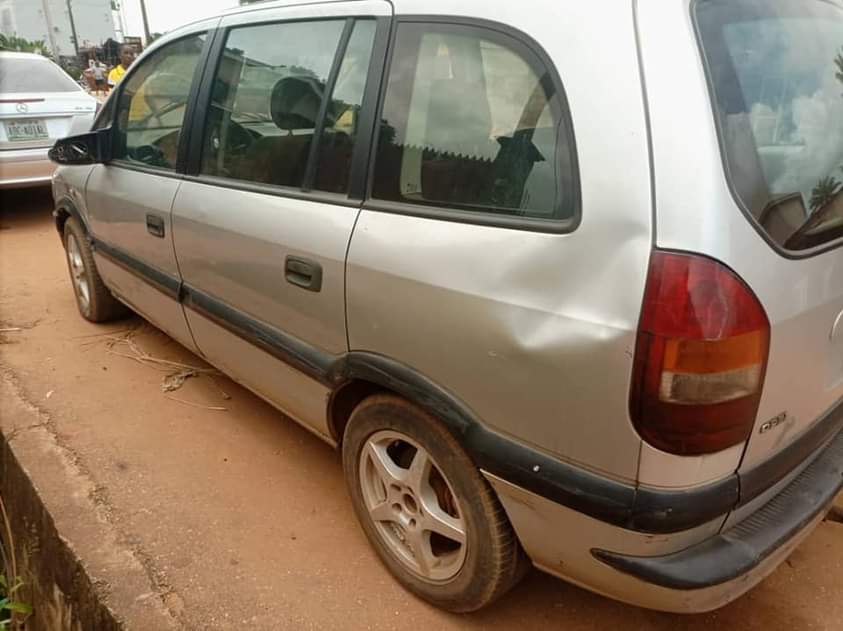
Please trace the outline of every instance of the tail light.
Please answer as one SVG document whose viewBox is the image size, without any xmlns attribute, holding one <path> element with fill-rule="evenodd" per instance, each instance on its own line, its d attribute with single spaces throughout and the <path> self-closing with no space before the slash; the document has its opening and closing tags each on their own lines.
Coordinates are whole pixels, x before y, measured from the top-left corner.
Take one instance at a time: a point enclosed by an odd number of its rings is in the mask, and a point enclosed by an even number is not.
<svg viewBox="0 0 843 631">
<path fill-rule="evenodd" d="M 655 251 L 651 258 L 636 346 L 630 407 L 632 420 L 642 438 L 658 449 L 678 455 L 697 455 L 717 452 L 747 440 L 754 425 L 763 384 L 769 348 L 770 326 L 762 305 L 746 284 L 729 269 L 714 260 L 691 254 Z"/>
</svg>

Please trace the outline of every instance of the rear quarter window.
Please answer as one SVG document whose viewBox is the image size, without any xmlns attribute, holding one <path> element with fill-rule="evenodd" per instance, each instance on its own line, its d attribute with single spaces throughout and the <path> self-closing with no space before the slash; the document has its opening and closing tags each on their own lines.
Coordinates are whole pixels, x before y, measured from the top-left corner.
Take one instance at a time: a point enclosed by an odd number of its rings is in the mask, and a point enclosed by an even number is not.
<svg viewBox="0 0 843 631">
<path fill-rule="evenodd" d="M 572 222 L 577 210 L 577 189 L 573 139 L 564 97 L 541 60 L 517 40 L 485 28 L 455 24 L 408 22 L 398 26 L 382 111 L 372 195 L 375 199 L 477 216 L 517 218 L 529 227 L 531 222 Z"/>
<path fill-rule="evenodd" d="M 693 8 L 704 61 L 708 73 L 728 176 L 740 203 L 766 237 L 781 249 L 805 252 L 843 238 L 843 40 L 843 11 L 838 5 L 822 0 L 699 0 Z"/>
</svg>

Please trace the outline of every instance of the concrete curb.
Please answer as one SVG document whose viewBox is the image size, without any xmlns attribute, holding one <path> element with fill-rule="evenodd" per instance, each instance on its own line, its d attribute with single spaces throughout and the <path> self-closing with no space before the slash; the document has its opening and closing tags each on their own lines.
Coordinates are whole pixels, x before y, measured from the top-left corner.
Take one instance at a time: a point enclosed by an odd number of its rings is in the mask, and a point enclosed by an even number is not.
<svg viewBox="0 0 843 631">
<path fill-rule="evenodd" d="M 62 445 L 52 430 L 49 417 L 25 399 L 9 371 L 0 371 L 0 490 L 11 519 L 19 572 L 28 585 L 21 598 L 34 606 L 34 612 L 27 622 L 26 631 L 98 631 L 179 629 L 184 627 L 164 605 L 163 594 L 155 586 L 141 561 L 110 521 L 110 508 L 102 498 L 102 493 L 83 469 L 74 454 Z"/>
<path fill-rule="evenodd" d="M 17 556 L 22 567 L 19 571 L 28 584 L 21 598 L 33 604 L 35 610 L 27 625 L 27 629 L 34 631 L 89 629 L 100 631 L 116 631 L 124 628 L 111 611 L 103 604 L 101 596 L 67 541 L 60 536 L 52 517 L 45 507 L 32 482 L 16 457 L 5 435 L 0 435 L 0 489 L 10 515 Z"/>
</svg>

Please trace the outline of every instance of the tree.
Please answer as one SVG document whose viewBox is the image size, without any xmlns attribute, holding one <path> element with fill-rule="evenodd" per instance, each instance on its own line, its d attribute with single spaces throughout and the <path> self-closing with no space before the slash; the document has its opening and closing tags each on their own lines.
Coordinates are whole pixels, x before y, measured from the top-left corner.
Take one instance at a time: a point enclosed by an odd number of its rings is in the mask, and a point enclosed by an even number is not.
<svg viewBox="0 0 843 631">
<path fill-rule="evenodd" d="M 0 50 L 22 52 L 28 52 L 41 54 L 45 56 L 49 56 L 47 47 L 44 40 L 36 40 L 32 41 L 13 35 L 0 34 Z"/>
<path fill-rule="evenodd" d="M 809 205 L 812 211 L 816 211 L 823 207 L 833 200 L 840 191 L 843 185 L 832 176 L 827 176 L 818 181 L 811 194 Z"/>
</svg>

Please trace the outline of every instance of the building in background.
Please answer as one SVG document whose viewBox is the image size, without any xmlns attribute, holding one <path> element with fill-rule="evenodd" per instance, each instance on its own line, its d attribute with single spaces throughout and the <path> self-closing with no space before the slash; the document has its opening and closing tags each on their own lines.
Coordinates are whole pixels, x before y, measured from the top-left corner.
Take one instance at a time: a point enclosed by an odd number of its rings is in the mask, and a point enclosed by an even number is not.
<svg viewBox="0 0 843 631">
<path fill-rule="evenodd" d="M 117 39 L 117 30 L 123 30 L 119 3 L 113 0 L 0 0 L 0 32 L 9 36 L 15 36 L 34 41 L 43 40 L 51 53 L 57 58 L 75 56 L 78 50 L 101 47 L 109 39 Z M 74 27 L 78 40 L 74 46 L 73 35 Z M 115 22 L 119 25 L 116 29 Z"/>
</svg>

